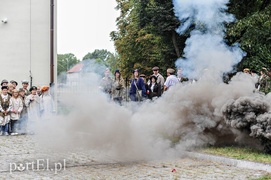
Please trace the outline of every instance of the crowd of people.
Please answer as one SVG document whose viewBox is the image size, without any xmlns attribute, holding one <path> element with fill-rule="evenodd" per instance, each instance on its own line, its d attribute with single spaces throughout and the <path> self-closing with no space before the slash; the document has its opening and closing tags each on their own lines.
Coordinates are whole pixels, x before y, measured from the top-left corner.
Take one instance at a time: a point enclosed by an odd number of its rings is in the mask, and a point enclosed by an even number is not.
<svg viewBox="0 0 271 180">
<path fill-rule="evenodd" d="M 166 91 L 171 87 L 181 82 L 191 81 L 182 75 L 182 69 L 178 69 L 176 74 L 174 68 L 167 68 L 167 76 L 165 79 L 159 72 L 159 67 L 156 66 L 152 68 L 153 74 L 147 77 L 143 74 L 140 74 L 138 69 L 133 70 L 132 74 L 132 78 L 129 80 L 129 84 L 125 84 L 125 82 L 119 70 L 115 70 L 113 79 L 110 76 L 110 70 L 107 68 L 105 72 L 105 76 L 103 77 L 101 82 L 100 87 L 105 93 L 109 94 L 110 98 L 117 103 L 122 104 L 122 101 L 126 98 L 127 101 L 142 101 L 147 99 L 154 100 L 158 98 Z M 251 70 L 247 68 L 243 69 L 243 73 L 249 74 L 253 79 L 254 77 L 256 82 L 255 87 L 256 91 L 261 92 L 266 94 L 271 92 L 271 74 L 266 68 L 262 68 L 259 74 L 254 70 Z M 196 82 L 194 80 L 190 82 Z M 128 98 L 125 96 L 128 95 Z"/>
<path fill-rule="evenodd" d="M 251 71 L 249 68 L 247 68 L 243 69 L 243 72 L 251 76 L 251 77 L 256 79 L 257 83 L 255 85 L 256 90 L 265 94 L 269 94 L 267 93 L 271 92 L 271 76 L 270 71 L 267 70 L 267 68 L 263 67 L 258 75 L 258 72 L 252 69 Z"/>
<path fill-rule="evenodd" d="M 175 70 L 171 68 L 167 68 L 167 76 L 165 79 L 159 72 L 159 67 L 156 66 L 152 68 L 153 74 L 147 78 L 145 74 L 140 74 L 138 68 L 132 71 L 133 76 L 131 80 L 130 78 L 128 91 L 129 101 L 142 101 L 147 99 L 154 100 L 160 97 L 164 92 L 168 90 L 173 86 L 180 82 L 187 81 L 187 78 L 182 77 L 181 73 L 181 69 L 178 69 L 177 76 L 175 74 Z M 127 86 L 119 70 L 115 70 L 113 79 L 110 76 L 110 70 L 107 68 L 105 71 L 105 75 L 101 81 L 100 87 L 105 93 L 109 94 L 112 100 L 122 105 L 122 102 L 125 98 L 127 91 Z"/>
<path fill-rule="evenodd" d="M 16 81 L 12 80 L 9 82 L 5 79 L 1 81 L 0 107 L 0 135 L 6 135 L 4 136 L 12 135 L 16 135 L 30 133 L 34 133 L 34 127 L 35 123 L 41 119 L 49 118 L 48 116 L 52 115 L 54 111 L 53 100 L 49 92 L 49 86 L 33 86 L 28 89 L 29 83 L 26 79 L 22 81 L 22 88 L 17 88 L 18 84 Z"/>
<path fill-rule="evenodd" d="M 53 100 L 49 92 L 49 86 L 32 86 L 28 91 L 29 82 L 23 79 L 21 88 L 17 88 L 18 83 L 12 79 L 9 83 L 5 78 L 1 83 L 0 104 L 0 135 L 14 135 L 32 133 L 36 122 L 41 119 L 47 119 L 54 114 L 54 105 Z M 153 74 L 147 77 L 143 74 L 140 74 L 138 69 L 134 69 L 132 72 L 132 77 L 129 81 L 129 83 L 125 82 L 121 74 L 120 70 L 115 70 L 113 79 L 111 78 L 109 69 L 107 68 L 101 81 L 100 87 L 112 100 L 121 105 L 124 100 L 136 102 L 137 101 L 143 101 L 147 99 L 152 101 L 160 97 L 173 86 L 181 82 L 188 81 L 188 78 L 182 77 L 182 70 L 178 69 L 177 74 L 173 68 L 167 68 L 167 77 L 165 78 L 159 72 L 159 67 L 156 66 L 152 68 Z M 266 68 L 262 68 L 259 75 L 256 71 L 246 68 L 242 71 L 256 80 L 255 89 L 258 91 L 266 94 L 271 92 L 271 73 Z"/>
</svg>

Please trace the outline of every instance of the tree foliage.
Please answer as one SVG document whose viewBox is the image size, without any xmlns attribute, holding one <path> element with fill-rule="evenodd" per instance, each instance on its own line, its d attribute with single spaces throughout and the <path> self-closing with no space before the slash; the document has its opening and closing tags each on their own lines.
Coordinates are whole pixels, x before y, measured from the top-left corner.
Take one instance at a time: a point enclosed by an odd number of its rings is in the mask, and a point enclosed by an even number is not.
<svg viewBox="0 0 271 180">
<path fill-rule="evenodd" d="M 58 54 L 57 57 L 57 73 L 58 75 L 63 72 L 67 72 L 70 68 L 79 62 L 81 61 L 75 57 L 77 56 L 73 55 L 75 54 L 69 53 L 67 54 Z"/>
<path fill-rule="evenodd" d="M 86 54 L 83 58 L 83 61 L 88 59 L 90 60 L 94 60 L 95 62 L 96 63 L 100 65 L 105 66 L 111 69 L 111 71 L 113 71 L 119 68 L 118 65 L 117 58 L 117 54 L 114 54 L 104 49 L 99 50 L 97 49 L 90 53 L 90 52 Z"/>
<path fill-rule="evenodd" d="M 175 31 L 180 24 L 174 14 L 172 0 L 117 0 L 117 5 L 116 9 L 120 11 L 120 15 L 116 21 L 118 30 L 110 33 L 111 37 L 115 44 L 118 55 L 117 61 L 119 66 L 126 76 L 129 76 L 134 68 L 140 68 L 142 73 L 150 74 L 152 66 L 159 66 L 164 73 L 167 67 L 173 67 L 177 58 L 183 55 L 183 51 L 188 34 L 182 36 L 178 35 Z M 271 5 L 270 0 L 230 0 L 229 7 L 229 12 L 235 15 L 237 20 L 233 23 L 228 25 L 227 35 L 226 38 L 229 45 L 236 43 L 240 43 L 241 47 L 247 54 L 246 56 L 238 66 L 239 70 L 245 67 L 259 69 L 264 66 L 271 68 Z"/>
<path fill-rule="evenodd" d="M 227 39 L 229 40 L 229 43 L 233 43 L 237 42 L 240 43 L 241 47 L 247 54 L 246 56 L 239 65 L 239 69 L 242 69 L 246 67 L 255 69 L 259 70 L 263 67 L 271 68 L 271 5 L 270 0 L 232 0 L 230 6 L 230 12 L 236 15 L 237 21 L 233 24 L 229 26 Z"/>
<path fill-rule="evenodd" d="M 141 72 L 150 75 L 152 66 L 159 66 L 162 70 L 162 71 L 169 67 L 174 67 L 174 62 L 180 55 L 181 47 L 184 42 L 182 38 L 177 36 L 175 30 L 179 25 L 179 23 L 174 15 L 172 1 L 170 0 L 117 0 L 118 5 L 117 8 L 120 12 L 120 15 L 117 20 L 118 31 L 112 32 L 111 37 L 115 43 L 116 49 L 119 55 L 118 62 L 119 60 L 120 67 L 126 76 L 129 76 L 134 68 L 139 68 Z"/>
</svg>

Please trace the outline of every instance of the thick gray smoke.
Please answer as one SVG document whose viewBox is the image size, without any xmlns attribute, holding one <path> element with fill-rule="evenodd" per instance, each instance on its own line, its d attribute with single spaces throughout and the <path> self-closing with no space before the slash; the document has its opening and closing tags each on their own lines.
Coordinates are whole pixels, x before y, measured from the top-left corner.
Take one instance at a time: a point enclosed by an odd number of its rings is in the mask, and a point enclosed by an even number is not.
<svg viewBox="0 0 271 180">
<path fill-rule="evenodd" d="M 239 130 L 245 133 L 254 138 L 259 139 L 262 144 L 266 153 L 271 153 L 271 118 L 270 109 L 271 105 L 270 100 L 270 96 L 268 97 L 262 94 L 256 93 L 251 96 L 245 96 L 235 99 L 230 100 L 226 103 L 222 109 L 223 114 L 227 124 L 234 128 Z"/>
<path fill-rule="evenodd" d="M 183 151 L 191 148 L 208 144 L 223 143 L 227 142 L 234 143 L 235 139 L 239 135 L 234 132 L 234 127 L 227 125 L 224 119 L 226 117 L 227 121 L 240 126 L 246 125 L 241 117 L 251 120 L 261 113 L 249 113 L 243 116 L 234 110 L 240 111 L 234 101 L 240 97 L 248 97 L 253 96 L 255 80 L 243 73 L 235 75 L 228 85 L 221 82 L 221 73 L 232 70 L 232 66 L 242 59 L 243 53 L 239 48 L 228 47 L 223 40 L 224 29 L 223 22 L 233 22 L 233 16 L 225 14 L 227 1 L 219 0 L 195 0 L 191 1 L 183 0 L 174 0 L 175 11 L 183 22 L 185 18 L 184 27 L 180 28 L 180 32 L 186 30 L 192 23 L 196 23 L 196 30 L 192 32 L 185 51 L 185 60 L 178 60 L 176 64 L 182 67 L 189 77 L 197 77 L 198 81 L 192 84 L 179 84 L 165 92 L 162 97 L 153 102 L 135 103 L 130 102 L 120 106 L 111 101 L 109 97 L 98 89 L 100 77 L 93 72 L 87 72 L 82 75 L 79 82 L 74 86 L 58 90 L 58 101 L 67 108 L 66 113 L 40 123 L 37 135 L 38 142 L 45 147 L 59 151 L 79 148 L 88 149 L 94 149 L 108 153 L 120 160 L 146 160 L 159 158 L 179 156 Z M 267 112 L 268 108 L 264 109 L 264 103 L 258 103 L 257 111 Z M 254 108 L 243 106 L 244 111 Z M 233 116 L 239 117 L 236 120 Z M 205 29 L 204 32 L 200 27 Z"/>
<path fill-rule="evenodd" d="M 183 69 L 184 75 L 190 78 L 196 79 L 200 78 L 205 68 L 213 71 L 213 76 L 222 76 L 223 73 L 231 71 L 234 65 L 241 61 L 244 53 L 237 44 L 231 47 L 226 44 L 224 39 L 225 33 L 225 23 L 229 23 L 234 21 L 234 16 L 230 14 L 226 13 L 229 0 L 195 0 L 191 1 L 185 0 L 173 0 L 175 13 L 181 22 L 181 26 L 177 30 L 178 34 L 183 34 L 190 28 L 194 29 L 190 32 L 190 36 L 186 42 L 186 46 L 184 50 L 184 57 L 177 60 L 176 66 Z"/>
<path fill-rule="evenodd" d="M 223 108 L 222 111 L 225 117 L 227 123 L 231 125 L 233 127 L 239 129 L 245 129 L 249 128 L 258 121 L 255 119 L 260 115 L 267 113 L 270 109 L 270 107 L 269 103 L 265 100 L 263 96 L 259 94 L 255 94 L 254 96 L 245 97 L 245 96 L 239 98 L 235 100 L 233 99 L 226 103 Z"/>
<path fill-rule="evenodd" d="M 250 77 L 244 74 L 240 74 L 233 78 L 229 84 L 220 83 L 219 84 L 203 79 L 194 84 L 190 84 L 184 85 L 180 84 L 166 92 L 161 98 L 154 102 L 147 101 L 142 104 L 134 103 L 129 102 L 123 106 L 114 103 L 104 94 L 99 90 L 98 85 L 99 78 L 94 74 L 90 74 L 88 81 L 92 84 L 91 88 L 83 86 L 76 92 L 67 88 L 60 93 L 59 101 L 69 108 L 67 114 L 55 117 L 50 120 L 42 122 L 38 128 L 37 140 L 42 146 L 59 151 L 74 149 L 78 148 L 83 149 L 92 149 L 102 151 L 120 160 L 145 160 L 161 158 L 175 157 L 181 155 L 183 151 L 195 147 L 211 144 L 227 142 L 233 143 L 236 136 L 226 124 L 223 118 L 222 109 L 229 99 L 236 99 L 242 95 L 247 96 L 253 95 L 254 84 Z"/>
</svg>

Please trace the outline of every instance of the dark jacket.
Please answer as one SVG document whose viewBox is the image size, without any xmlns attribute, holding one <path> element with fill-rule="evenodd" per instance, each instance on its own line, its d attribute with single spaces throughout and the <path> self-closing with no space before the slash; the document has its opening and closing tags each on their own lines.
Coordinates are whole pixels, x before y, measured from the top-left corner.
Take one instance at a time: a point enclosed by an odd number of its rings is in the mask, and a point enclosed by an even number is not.
<svg viewBox="0 0 271 180">
<path fill-rule="evenodd" d="M 148 89 L 150 93 L 149 93 L 148 97 L 151 99 L 154 97 L 160 97 L 161 95 L 161 85 L 159 83 L 155 83 L 153 90 L 152 92 L 151 89 L 152 84 L 150 84 L 148 85 Z"/>
<path fill-rule="evenodd" d="M 131 87 L 129 92 L 130 96 L 132 94 L 136 94 L 136 92 L 137 88 L 140 90 L 142 90 L 142 96 L 145 97 L 146 97 L 146 90 L 144 80 L 142 78 L 138 78 L 137 80 L 135 79 L 133 79 L 129 82 L 131 83 Z M 137 86 L 137 87 L 136 89 L 135 83 Z"/>
</svg>

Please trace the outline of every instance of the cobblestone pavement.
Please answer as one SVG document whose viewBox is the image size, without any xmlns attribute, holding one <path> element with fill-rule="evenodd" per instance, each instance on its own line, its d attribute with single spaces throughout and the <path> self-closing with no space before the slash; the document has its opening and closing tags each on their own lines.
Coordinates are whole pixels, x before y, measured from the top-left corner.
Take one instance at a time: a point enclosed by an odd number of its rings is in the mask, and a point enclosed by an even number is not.
<svg viewBox="0 0 271 180">
<path fill-rule="evenodd" d="M 267 174 L 267 172 L 261 171 L 256 171 L 224 165 L 219 163 L 194 159 L 184 157 L 172 160 L 141 162 L 121 162 L 99 152 L 95 151 L 78 150 L 73 152 L 52 153 L 47 150 L 42 149 L 35 143 L 34 136 L 0 136 L 0 179 L 130 179 L 175 179 L 183 179 L 187 180 L 192 179 L 219 179 L 223 180 L 232 179 L 255 179 Z"/>
</svg>

